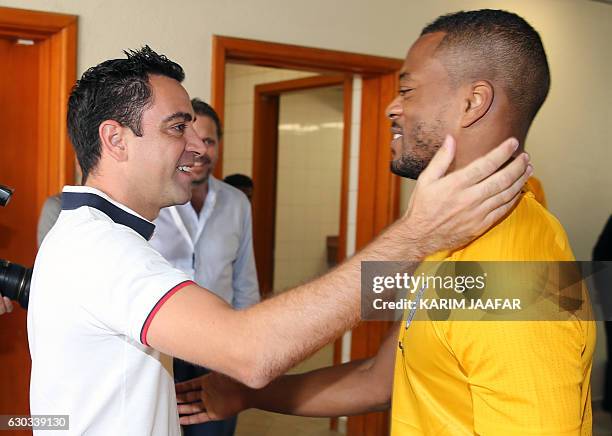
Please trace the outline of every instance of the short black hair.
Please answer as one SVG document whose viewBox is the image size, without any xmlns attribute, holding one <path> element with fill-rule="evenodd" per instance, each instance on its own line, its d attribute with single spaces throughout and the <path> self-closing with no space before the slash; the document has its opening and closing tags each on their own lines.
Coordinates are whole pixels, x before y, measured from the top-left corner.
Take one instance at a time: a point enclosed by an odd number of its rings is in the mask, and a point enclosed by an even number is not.
<svg viewBox="0 0 612 436">
<path fill-rule="evenodd" d="M 441 16 L 423 29 L 421 35 L 437 32 L 447 33 L 437 48 L 437 53 L 450 54 L 444 57 L 444 63 L 452 80 L 459 82 L 467 80 L 490 80 L 501 84 L 507 94 L 513 109 L 515 119 L 523 128 L 527 129 L 545 100 L 550 89 L 550 73 L 544 48 L 538 32 L 522 18 L 516 14 L 501 10 L 482 9 L 474 11 L 463 11 Z"/>
<path fill-rule="evenodd" d="M 101 147 L 98 131 L 99 125 L 106 120 L 113 120 L 131 129 L 135 135 L 142 136 L 142 113 L 151 104 L 152 91 L 149 81 L 150 75 L 162 75 L 183 82 L 185 75 L 181 66 L 162 55 L 158 54 L 147 45 L 138 50 L 123 51 L 128 58 L 108 60 L 88 69 L 76 83 L 69 98 L 67 118 L 68 132 L 77 156 L 83 175 L 83 184 L 100 159 Z"/>
<path fill-rule="evenodd" d="M 212 119 L 216 126 L 218 139 L 221 140 L 223 133 L 220 119 L 214 108 L 207 103 L 197 98 L 193 98 L 191 101 L 193 109 L 196 115 L 206 116 Z"/>
<path fill-rule="evenodd" d="M 239 188 L 243 187 L 244 188 L 253 188 L 253 182 L 251 178 L 243 174 L 233 174 L 224 178 L 224 182 L 225 182 L 234 187 Z"/>
</svg>

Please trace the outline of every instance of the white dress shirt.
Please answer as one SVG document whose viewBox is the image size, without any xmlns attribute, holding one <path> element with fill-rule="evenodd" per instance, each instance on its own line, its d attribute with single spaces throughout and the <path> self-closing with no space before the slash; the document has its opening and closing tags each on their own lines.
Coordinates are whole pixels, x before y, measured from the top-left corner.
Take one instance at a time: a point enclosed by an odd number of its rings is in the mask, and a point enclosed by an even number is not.
<svg viewBox="0 0 612 436">
<path fill-rule="evenodd" d="M 155 221 L 156 229 L 150 243 L 157 250 L 174 266 L 188 274 L 199 285 L 210 290 L 237 309 L 245 308 L 259 301 L 260 297 L 253 252 L 252 235 L 251 206 L 245 195 L 237 189 L 211 176 L 209 180 L 209 191 L 199 216 L 190 203 L 162 209 L 159 216 Z"/>
</svg>

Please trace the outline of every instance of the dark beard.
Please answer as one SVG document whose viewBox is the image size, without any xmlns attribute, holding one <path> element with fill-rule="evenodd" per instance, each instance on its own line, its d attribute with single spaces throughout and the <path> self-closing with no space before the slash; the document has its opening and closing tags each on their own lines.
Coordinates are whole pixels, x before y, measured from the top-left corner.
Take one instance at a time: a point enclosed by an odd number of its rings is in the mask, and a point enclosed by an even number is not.
<svg viewBox="0 0 612 436">
<path fill-rule="evenodd" d="M 410 154 L 402 149 L 402 155 L 397 159 L 390 161 L 390 169 L 392 173 L 405 178 L 416 180 L 425 169 L 443 143 L 444 139 L 438 132 L 442 131 L 442 124 L 440 120 L 435 121 L 436 128 L 425 132 L 425 123 L 419 123 L 411 130 L 411 137 L 414 138 L 414 149 Z"/>
<path fill-rule="evenodd" d="M 411 179 L 416 180 L 426 167 L 428 163 L 421 160 L 415 159 L 410 156 L 402 156 L 398 159 L 390 161 L 390 169 L 392 173 L 401 177 L 407 178 Z"/>
</svg>

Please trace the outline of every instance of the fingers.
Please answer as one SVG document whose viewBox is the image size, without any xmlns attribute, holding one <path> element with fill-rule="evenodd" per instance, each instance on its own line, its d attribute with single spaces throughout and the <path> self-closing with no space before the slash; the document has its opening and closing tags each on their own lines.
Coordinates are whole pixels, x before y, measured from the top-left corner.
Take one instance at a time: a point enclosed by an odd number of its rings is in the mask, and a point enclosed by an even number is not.
<svg viewBox="0 0 612 436">
<path fill-rule="evenodd" d="M 190 392 L 177 393 L 176 397 L 178 403 L 190 403 L 196 401 L 200 401 L 202 397 L 202 392 L 200 391 L 188 391 Z"/>
<path fill-rule="evenodd" d="M 419 180 L 426 183 L 429 183 L 443 177 L 446 173 L 455 156 L 456 144 L 454 138 L 450 135 L 446 135 L 445 139 L 441 147 L 436 153 L 427 167 L 420 175 Z"/>
<path fill-rule="evenodd" d="M 512 201 L 516 197 L 520 194 L 523 187 L 532 173 L 533 173 L 533 168 L 529 164 L 521 176 L 517 179 L 508 187 L 504 190 L 492 196 L 483 202 L 478 207 L 481 216 L 488 216 L 492 214 L 491 216 L 501 218 L 511 206 L 508 206 Z M 495 210 L 499 208 L 501 210 Z"/>
<path fill-rule="evenodd" d="M 1 297 L 0 300 L 0 315 L 4 314 L 5 313 L 9 313 L 13 311 L 13 306 L 11 300 L 7 297 Z"/>
<path fill-rule="evenodd" d="M 207 412 L 201 412 L 203 413 L 192 414 L 194 415 L 181 416 L 179 420 L 180 424 L 183 425 L 188 425 L 202 423 L 206 422 L 211 421 L 210 417 L 205 413 Z"/>
<path fill-rule="evenodd" d="M 490 212 L 485 218 L 482 223 L 484 229 L 486 230 L 492 226 L 510 211 L 515 204 L 521 197 L 521 193 L 519 192 L 508 202 L 504 204 Z"/>
<path fill-rule="evenodd" d="M 503 164 L 509 160 L 517 149 L 519 144 L 515 138 L 509 138 L 484 156 L 474 161 L 464 168 L 453 173 L 458 179 L 460 186 L 471 186 L 481 181 L 496 172 Z"/>
<path fill-rule="evenodd" d="M 203 412 L 206 412 L 206 407 L 205 409 L 203 402 L 198 402 L 200 403 L 178 404 L 177 407 L 179 415 L 188 415 L 195 414 Z"/>
<path fill-rule="evenodd" d="M 529 156 L 525 153 L 523 153 L 504 168 L 476 185 L 474 191 L 479 198 L 486 199 L 497 195 L 501 193 L 507 193 L 509 189 L 513 192 L 506 196 L 504 203 L 506 202 L 521 190 L 528 177 L 532 174 L 533 170 L 529 162 Z"/>
<path fill-rule="evenodd" d="M 175 390 L 177 393 L 184 392 L 192 391 L 196 390 L 200 390 L 200 383 L 198 379 L 194 379 L 190 380 L 178 383 L 175 384 Z"/>
</svg>

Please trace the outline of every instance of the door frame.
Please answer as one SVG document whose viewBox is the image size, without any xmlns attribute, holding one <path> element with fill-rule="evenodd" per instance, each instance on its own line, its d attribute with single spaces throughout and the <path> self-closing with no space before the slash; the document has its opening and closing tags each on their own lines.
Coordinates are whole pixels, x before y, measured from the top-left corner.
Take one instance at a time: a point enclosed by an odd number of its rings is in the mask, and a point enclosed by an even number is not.
<svg viewBox="0 0 612 436">
<path fill-rule="evenodd" d="M 47 197 L 58 192 L 63 185 L 74 182 L 74 155 L 67 133 L 66 118 L 69 94 L 76 78 L 77 16 L 4 7 L 0 7 L 0 37 L 12 39 L 30 39 L 40 46 L 39 69 L 38 98 L 37 128 L 38 132 L 37 171 L 40 176 L 36 185 L 36 204 L 32 207 L 38 217 Z M 27 341 L 14 339 L 8 346 L 8 351 L 0 354 L 0 367 L 4 368 L 0 375 L 0 384 L 3 388 L 0 400 L 1 413 L 28 414 L 29 406 L 29 380 L 31 363 Z M 15 337 L 25 337 L 26 323 L 26 312 L 17 306 L 15 310 L 10 316 L 3 316 L 0 320 L 0 329 L 16 332 Z M 29 431 L 16 431 L 15 434 L 29 434 Z"/>
<path fill-rule="evenodd" d="M 49 78 L 48 82 L 39 84 L 39 111 L 38 115 L 39 149 L 43 154 L 38 157 L 38 171 L 41 176 L 37 188 L 37 211 L 39 212 L 46 198 L 56 193 L 66 184 L 74 184 L 74 153 L 68 137 L 66 119 L 69 94 L 76 80 L 77 16 L 64 14 L 0 7 L 0 37 L 32 39 L 41 46 L 40 76 Z"/>
<path fill-rule="evenodd" d="M 356 249 L 362 248 L 387 226 L 399 216 L 400 179 L 389 171 L 391 133 L 384 109 L 395 96 L 398 84 L 398 74 L 404 60 L 392 58 L 276 43 L 213 35 L 212 44 L 211 101 L 223 123 L 225 104 L 225 68 L 227 62 L 336 74 L 358 74 L 362 76 L 362 90 L 360 136 L 360 146 L 357 202 Z M 362 359 L 376 354 L 388 327 L 388 323 L 366 322 L 353 329 L 351 343 L 351 359 Z M 352 436 L 378 434 L 388 434 L 388 413 L 376 413 L 348 418 L 347 435 Z M 219 162 L 215 171 L 217 177 L 222 177 L 223 146 L 222 142 L 219 146 Z M 340 343 L 336 341 L 334 352 L 334 364 L 341 363 Z M 339 261 L 344 260 L 347 251 L 339 249 Z M 337 427 L 337 421 L 332 419 L 332 428 Z M 350 134 L 348 127 L 344 134 Z"/>
<path fill-rule="evenodd" d="M 343 85 L 343 135 L 340 204 L 339 248 L 338 253 L 345 252 L 346 242 L 346 228 L 348 189 L 348 175 L 350 159 L 350 136 L 347 132 L 351 125 L 352 75 L 324 75 L 262 84 L 254 87 L 253 156 L 252 177 L 255 188 L 253 195 L 253 228 L 254 248 L 260 291 L 263 297 L 273 294 L 276 200 L 278 157 L 278 130 L 280 99 L 281 93 L 307 90 L 337 85 Z"/>
</svg>

